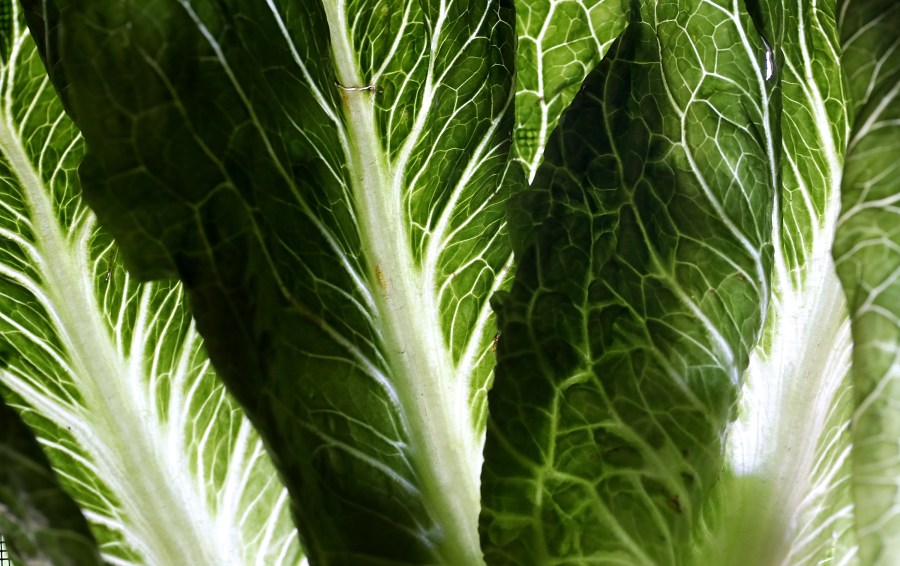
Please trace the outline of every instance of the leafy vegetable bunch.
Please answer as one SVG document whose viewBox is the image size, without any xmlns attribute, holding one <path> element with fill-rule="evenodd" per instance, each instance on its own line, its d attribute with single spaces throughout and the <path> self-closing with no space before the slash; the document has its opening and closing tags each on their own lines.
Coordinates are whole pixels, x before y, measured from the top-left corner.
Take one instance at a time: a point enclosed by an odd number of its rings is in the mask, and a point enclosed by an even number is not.
<svg viewBox="0 0 900 566">
<path fill-rule="evenodd" d="M 900 547 L 900 4 L 893 0 L 58 0 L 0 0 L 0 527 L 15 559 L 25 564 L 267 565 L 710 565 L 894 564 Z"/>
</svg>

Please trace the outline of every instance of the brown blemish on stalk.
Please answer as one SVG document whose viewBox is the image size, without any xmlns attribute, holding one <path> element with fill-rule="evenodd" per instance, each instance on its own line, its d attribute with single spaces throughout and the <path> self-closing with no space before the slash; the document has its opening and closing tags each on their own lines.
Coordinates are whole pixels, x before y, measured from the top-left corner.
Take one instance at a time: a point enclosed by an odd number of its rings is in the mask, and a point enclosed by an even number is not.
<svg viewBox="0 0 900 566">
<path fill-rule="evenodd" d="M 342 101 L 342 103 L 344 107 L 348 107 L 350 102 L 349 97 L 349 95 L 347 91 L 341 88 L 339 88 L 340 94 Z"/>
<path fill-rule="evenodd" d="M 388 286 L 386 279 L 382 270 L 377 264 L 375 268 L 375 273 L 377 281 L 382 290 L 387 291 Z"/>
</svg>

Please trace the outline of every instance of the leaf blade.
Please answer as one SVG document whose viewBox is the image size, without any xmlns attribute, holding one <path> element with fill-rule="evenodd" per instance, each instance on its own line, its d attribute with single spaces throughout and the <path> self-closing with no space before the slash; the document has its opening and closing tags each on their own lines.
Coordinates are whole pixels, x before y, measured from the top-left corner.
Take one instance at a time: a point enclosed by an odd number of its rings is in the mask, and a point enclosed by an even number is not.
<svg viewBox="0 0 900 566">
<path fill-rule="evenodd" d="M 900 7 L 890 2 L 840 2 L 840 31 L 843 49 L 842 62 L 848 80 L 852 127 L 843 171 L 841 216 L 838 224 L 834 255 L 840 279 L 848 298 L 855 345 L 852 370 L 855 397 L 853 462 L 854 468 L 853 493 L 860 539 L 860 559 L 867 564 L 889 564 L 900 543 L 900 525 L 890 509 L 897 499 L 897 493 L 882 481 L 885 477 L 893 481 L 900 472 L 897 464 L 897 449 L 888 439 L 898 431 L 892 401 L 898 394 L 892 379 L 900 339 L 895 322 L 898 311 L 894 272 L 900 264 L 895 248 L 897 236 L 893 228 L 895 212 L 892 204 L 900 190 L 896 169 L 896 152 L 900 146 L 900 129 L 897 124 L 900 111 L 900 59 L 897 31 L 900 27 Z"/>
<path fill-rule="evenodd" d="M 488 296 L 503 283 L 511 252 L 502 243 L 505 188 L 502 182 L 511 129 L 513 35 L 510 10 L 490 2 L 429 4 L 402 2 L 394 12 L 371 3 L 239 2 L 226 8 L 217 3 L 118 3 L 112 8 L 78 0 L 65 3 L 65 93 L 92 149 L 81 169 L 86 193 L 103 221 L 122 243 L 129 265 L 146 277 L 176 274 L 186 282 L 198 324 L 218 370 L 261 430 L 296 501 L 294 513 L 312 560 L 480 563 L 476 531 L 480 450 L 484 418 L 483 396 L 491 372 Z M 141 167 L 119 147 L 137 147 Z M 179 152 L 166 151 L 178 139 Z"/>
<path fill-rule="evenodd" d="M 491 395 L 483 493 L 482 542 L 490 562 L 591 560 L 632 564 L 678 564 L 689 560 L 688 542 L 723 458 L 724 426 L 731 420 L 741 378 L 759 334 L 768 303 L 771 262 L 771 215 L 775 186 L 775 165 L 760 135 L 774 126 L 765 109 L 769 93 L 755 56 L 764 51 L 747 13 L 735 7 L 710 3 L 663 2 L 642 7 L 566 113 L 532 187 L 514 203 L 513 239 L 521 254 L 512 293 L 497 300 L 500 330 L 497 376 Z M 725 136 L 730 144 L 716 143 L 713 131 Z"/>
<path fill-rule="evenodd" d="M 629 8 L 624 0 L 569 0 L 549 2 L 545 0 L 519 0 L 516 6 L 517 49 L 516 135 L 513 150 L 516 158 L 522 165 L 529 182 L 533 180 L 543 156 L 546 144 L 561 115 L 571 102 L 586 77 L 606 53 L 614 39 L 623 31 L 628 20 Z"/>
<path fill-rule="evenodd" d="M 0 165 L 3 186 L 0 196 L 0 299 L 0 333 L 10 361 L 0 372 L 6 391 L 41 442 L 62 484 L 85 512 L 104 559 L 117 564 L 190 562 L 231 564 L 256 562 L 293 563 L 301 559 L 280 485 L 251 426 L 222 389 L 205 358 L 199 337 L 181 303 L 181 289 L 169 283 L 142 286 L 126 274 L 108 234 L 97 228 L 96 219 L 79 198 L 80 189 L 75 170 L 85 148 L 72 122 L 65 116 L 15 2 L 6 2 L 13 15 L 1 72 L 3 98 L 0 119 Z M 49 25 L 40 12 L 31 11 L 32 24 Z"/>
</svg>

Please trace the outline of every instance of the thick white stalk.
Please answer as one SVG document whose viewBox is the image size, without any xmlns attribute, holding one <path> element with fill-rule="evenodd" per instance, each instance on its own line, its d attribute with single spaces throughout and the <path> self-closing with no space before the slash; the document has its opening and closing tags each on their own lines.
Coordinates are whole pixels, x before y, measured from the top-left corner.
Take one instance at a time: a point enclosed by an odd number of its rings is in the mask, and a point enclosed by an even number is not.
<svg viewBox="0 0 900 566">
<path fill-rule="evenodd" d="M 350 145 L 347 158 L 358 214 L 370 280 L 377 291 L 375 299 L 379 322 L 391 366 L 391 375 L 409 430 L 414 462 L 427 508 L 432 512 L 440 530 L 436 551 L 438 560 L 447 565 L 476 565 L 483 562 L 477 528 L 480 509 L 479 479 L 473 472 L 472 458 L 479 459 L 481 454 L 470 454 L 471 448 L 480 446 L 470 412 L 456 411 L 455 368 L 444 343 L 434 289 L 425 288 L 423 275 L 414 260 L 408 234 L 401 194 L 393 190 L 395 176 L 378 134 L 374 105 L 375 90 L 363 90 L 354 52 L 350 44 L 342 2 L 325 3 L 333 51 Z"/>
<path fill-rule="evenodd" d="M 229 565 L 239 563 L 241 553 L 208 536 L 213 530 L 204 501 L 198 499 L 184 470 L 173 469 L 156 421 L 143 416 L 147 408 L 138 406 L 134 389 L 142 376 L 129 374 L 145 368 L 131 368 L 112 342 L 93 288 L 91 261 L 86 249 L 77 245 L 77 238 L 68 239 L 64 236 L 51 196 L 5 117 L 0 122 L 0 150 L 25 192 L 37 249 L 44 260 L 42 268 L 43 287 L 53 307 L 58 334 L 65 343 L 84 403 L 83 418 L 91 435 L 75 434 L 91 454 L 99 476 L 106 481 L 123 507 L 124 528 L 130 535 L 127 542 L 135 545 L 147 564 L 206 564 Z"/>
<path fill-rule="evenodd" d="M 721 525 L 727 525 L 728 540 L 722 547 L 724 564 L 790 565 L 817 543 L 810 536 L 809 519 L 821 520 L 822 507 L 847 471 L 845 462 L 849 454 L 848 426 L 851 407 L 847 386 L 851 349 L 851 338 L 846 303 L 829 254 L 824 253 L 811 259 L 805 283 L 800 289 L 780 297 L 770 314 L 774 320 L 767 338 L 768 348 L 761 346 L 753 354 L 743 390 L 739 417 L 728 434 L 728 458 L 733 478 L 726 478 L 723 490 L 727 517 L 720 517 Z M 823 445 L 830 442 L 833 448 L 823 450 Z M 831 533 L 834 525 L 825 525 Z M 816 536 L 820 541 L 829 537 Z"/>
</svg>

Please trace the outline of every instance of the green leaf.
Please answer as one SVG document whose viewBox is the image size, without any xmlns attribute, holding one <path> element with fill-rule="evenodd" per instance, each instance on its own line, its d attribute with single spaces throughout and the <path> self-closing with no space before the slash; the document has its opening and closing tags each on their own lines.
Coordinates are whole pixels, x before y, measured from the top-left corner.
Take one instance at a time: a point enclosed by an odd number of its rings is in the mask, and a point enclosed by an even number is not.
<svg viewBox="0 0 900 566">
<path fill-rule="evenodd" d="M 543 156 L 546 144 L 562 113 L 572 101 L 583 81 L 608 50 L 614 39 L 622 32 L 628 20 L 628 0 L 516 0 L 516 30 L 518 38 L 516 65 L 516 125 L 513 155 L 522 165 L 529 181 L 533 180 Z"/>
<path fill-rule="evenodd" d="M 862 564 L 894 564 L 900 544 L 900 518 L 895 511 L 900 500 L 897 482 L 900 471 L 900 421 L 897 410 L 900 391 L 897 381 L 900 356 L 900 234 L 896 204 L 900 193 L 900 5 L 891 0 L 853 0 L 840 2 L 840 34 L 843 50 L 841 61 L 847 77 L 852 113 L 851 129 L 841 187 L 842 205 L 834 252 L 840 278 L 848 298 L 854 344 L 852 372 L 856 407 L 853 424 L 853 493 L 860 544 L 859 554 Z"/>
<path fill-rule="evenodd" d="M 504 237 L 505 186 L 502 182 L 512 131 L 514 34 L 511 9 L 503 2 L 310 2 L 303 0 L 212 2 L 60 0 L 59 44 L 60 68 L 54 75 L 90 149 L 80 169 L 86 198 L 120 243 L 127 264 L 141 278 L 176 275 L 185 282 L 198 325 L 219 373 L 258 427 L 294 498 L 294 513 L 312 562 L 350 564 L 423 563 L 476 564 L 481 561 L 477 530 L 481 452 L 494 329 L 488 299 L 502 284 L 512 258 Z"/>
<path fill-rule="evenodd" d="M 849 488 L 852 471 L 849 460 L 852 390 L 848 372 L 852 348 L 846 303 L 831 256 L 840 204 L 840 183 L 848 125 L 834 0 L 763 3 L 754 17 L 771 50 L 757 63 L 773 88 L 768 108 L 779 127 L 771 133 L 772 154 L 778 176 L 773 228 L 774 268 L 771 300 L 763 336 L 753 353 L 744 381 L 738 418 L 728 431 L 725 465 L 703 516 L 707 533 L 695 562 L 726 565 L 847 563 L 854 555 L 856 542 Z"/>
<path fill-rule="evenodd" d="M 0 442 L 0 529 L 12 558 L 22 564 L 46 564 L 80 566 L 98 566 L 102 564 L 96 543 L 78 506 L 62 489 L 52 471 L 49 463 L 34 436 L 12 408 L 0 400 L 0 428 L 3 432 Z"/>
<path fill-rule="evenodd" d="M 52 262 L 16 260 L 36 309 L 15 322 L 35 336 L 50 336 L 76 317 L 45 314 L 92 311 L 89 302 L 63 301 L 53 273 L 88 256 L 87 285 L 105 315 L 114 352 L 129 343 L 163 343 L 145 358 L 167 361 L 168 330 L 148 335 L 133 307 L 118 255 L 142 279 L 176 276 L 182 280 L 220 376 L 259 428 L 291 493 L 294 515 L 313 562 L 344 564 L 495 564 L 572 563 L 695 565 L 890 563 L 900 545 L 895 514 L 899 465 L 893 380 L 900 344 L 894 216 L 900 119 L 900 14 L 888 0 L 781 0 L 518 1 L 513 34 L 513 0 L 465 2 L 378 1 L 32 0 L 33 27 L 55 83 L 91 148 L 80 168 L 86 196 L 123 248 L 115 253 L 105 232 L 67 240 Z M 59 356 L 37 366 L 39 384 L 84 405 L 98 395 L 48 376 L 98 374 L 95 359 Z M 13 402 L 49 448 L 67 433 L 44 425 L 46 408 L 12 386 Z M 54 194 L 53 175 L 42 180 L 45 151 L 8 151 L 11 176 L 27 189 L 25 162 Z M 498 357 L 481 485 L 482 447 L 494 336 Z M 169 408 L 180 389 L 163 378 L 141 395 Z M 188 366 L 203 366 L 189 321 L 177 333 Z M 182 302 L 176 287 L 145 286 L 152 309 Z M 70 197 L 59 200 L 57 222 L 65 235 L 91 215 L 69 212 Z M 24 149 L 53 135 L 12 123 Z M 47 238 L 21 222 L 6 229 L 27 243 Z M 70 158 L 49 156 L 62 176 L 70 175 L 81 145 Z M 79 351 L 75 340 L 52 342 L 55 352 Z M 79 499 L 101 540 L 91 501 Z M 16 27 L 0 17 L 3 37 L 16 37 Z M 3 339 L 16 346 L 24 333 L 10 330 Z M 510 288 L 511 249 L 519 263 Z M 102 539 L 107 558 L 119 539 Z M 176 556 L 176 543 L 152 558 Z M 158 453 L 136 443 L 131 454 Z M 495 330 L 488 297 L 500 316 Z"/>
<path fill-rule="evenodd" d="M 199 337 L 182 302 L 182 288 L 171 283 L 140 284 L 123 270 L 117 249 L 79 197 L 80 189 L 75 171 L 85 147 L 73 123 L 64 114 L 16 2 L 1 1 L 9 17 L 2 19 L 4 55 L 0 68 L 0 346 L 4 361 L 0 376 L 3 394 L 38 438 L 61 484 L 83 511 L 105 562 L 115 564 L 297 564 L 302 558 L 289 516 L 287 495 L 250 424 L 213 374 Z M 65 500 L 48 494 L 47 505 L 65 506 Z M 32 25 L 42 25 L 41 12 L 32 12 Z"/>
<path fill-rule="evenodd" d="M 766 51 L 747 13 L 729 2 L 670 1 L 644 4 L 568 110 L 551 142 L 532 188 L 513 204 L 514 245 L 521 250 L 512 292 L 497 299 L 500 333 L 496 382 L 492 389 L 483 481 L 482 543 L 489 562 L 499 564 L 538 563 L 677 564 L 685 562 L 704 500 L 715 483 L 723 461 L 724 429 L 733 416 L 741 379 L 761 331 L 768 305 L 772 256 L 772 222 L 777 167 L 769 150 L 775 121 L 768 111 L 770 91 L 758 62 Z"/>
</svg>

